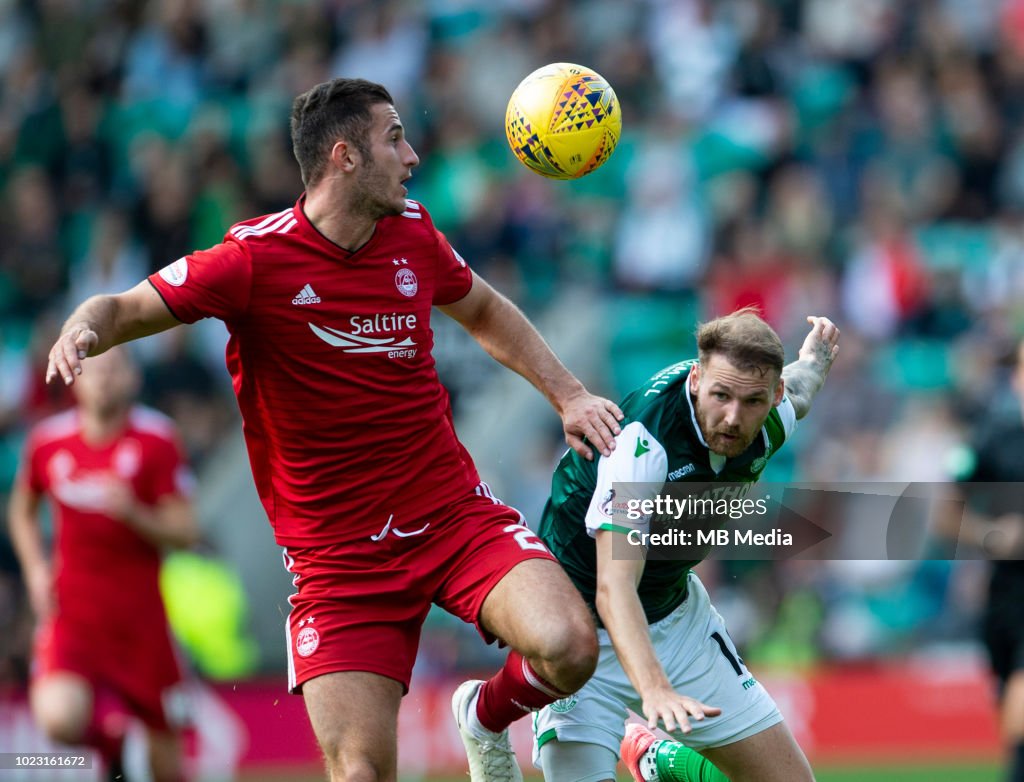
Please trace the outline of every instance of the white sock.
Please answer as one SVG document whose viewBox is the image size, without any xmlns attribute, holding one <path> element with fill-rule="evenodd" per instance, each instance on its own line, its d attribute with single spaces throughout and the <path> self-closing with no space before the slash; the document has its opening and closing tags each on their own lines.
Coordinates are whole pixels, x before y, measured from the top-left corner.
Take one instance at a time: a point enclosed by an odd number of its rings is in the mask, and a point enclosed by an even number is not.
<svg viewBox="0 0 1024 782">
<path fill-rule="evenodd" d="M 483 726 L 478 717 L 477 705 L 482 685 L 474 695 L 468 706 L 467 722 L 466 727 L 473 736 L 481 740 L 493 740 L 497 734 Z"/>
</svg>

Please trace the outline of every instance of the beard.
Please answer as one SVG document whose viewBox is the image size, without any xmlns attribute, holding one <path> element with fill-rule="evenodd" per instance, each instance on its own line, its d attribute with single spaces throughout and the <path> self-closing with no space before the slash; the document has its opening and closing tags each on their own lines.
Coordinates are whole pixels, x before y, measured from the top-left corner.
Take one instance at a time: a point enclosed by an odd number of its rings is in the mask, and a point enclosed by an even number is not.
<svg viewBox="0 0 1024 782">
<path fill-rule="evenodd" d="M 368 157 L 358 191 L 353 198 L 353 206 L 354 210 L 376 221 L 391 216 L 397 216 L 405 210 L 405 202 L 403 198 L 400 206 L 396 201 L 389 201 L 387 195 L 393 184 L 386 175 L 382 174 L 371 157 Z"/>
<path fill-rule="evenodd" d="M 707 417 L 695 400 L 696 418 L 702 434 L 710 449 L 715 452 L 730 458 L 736 457 L 743 453 L 751 444 L 756 435 L 756 431 L 748 437 L 737 427 L 730 428 L 722 426 L 712 430 L 708 422 Z"/>
</svg>

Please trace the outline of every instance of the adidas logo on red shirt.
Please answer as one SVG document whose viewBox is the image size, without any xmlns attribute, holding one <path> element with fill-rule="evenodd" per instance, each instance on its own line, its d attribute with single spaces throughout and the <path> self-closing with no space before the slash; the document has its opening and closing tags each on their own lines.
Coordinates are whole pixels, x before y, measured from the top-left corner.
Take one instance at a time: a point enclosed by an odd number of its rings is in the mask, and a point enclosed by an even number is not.
<svg viewBox="0 0 1024 782">
<path fill-rule="evenodd" d="M 306 284 L 300 292 L 292 300 L 292 304 L 297 305 L 317 304 L 321 302 L 321 298 L 317 296 L 309 284 Z"/>
</svg>

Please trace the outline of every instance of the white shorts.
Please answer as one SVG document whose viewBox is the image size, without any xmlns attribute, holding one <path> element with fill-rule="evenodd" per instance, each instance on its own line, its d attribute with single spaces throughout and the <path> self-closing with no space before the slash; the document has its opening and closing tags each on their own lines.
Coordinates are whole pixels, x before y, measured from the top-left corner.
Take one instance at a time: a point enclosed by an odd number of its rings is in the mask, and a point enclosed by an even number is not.
<svg viewBox="0 0 1024 782">
<path fill-rule="evenodd" d="M 761 684 L 755 680 L 739 657 L 727 633 L 723 619 L 711 604 L 706 590 L 698 577 L 689 573 L 687 599 L 670 615 L 650 626 L 651 639 L 657 656 L 676 692 L 722 709 L 722 715 L 700 721 L 690 720 L 692 730 L 688 735 L 676 730 L 672 737 L 694 749 L 724 746 L 756 734 L 782 721 L 782 716 L 773 700 Z M 540 768 L 540 749 L 550 741 L 587 743 L 611 750 L 617 759 L 629 709 L 641 715 L 641 701 L 618 661 L 606 629 L 598 631 L 600 652 L 597 668 L 592 678 L 574 695 L 545 707 L 534 715 L 534 764 Z M 609 769 L 609 779 L 614 779 L 614 769 Z"/>
</svg>

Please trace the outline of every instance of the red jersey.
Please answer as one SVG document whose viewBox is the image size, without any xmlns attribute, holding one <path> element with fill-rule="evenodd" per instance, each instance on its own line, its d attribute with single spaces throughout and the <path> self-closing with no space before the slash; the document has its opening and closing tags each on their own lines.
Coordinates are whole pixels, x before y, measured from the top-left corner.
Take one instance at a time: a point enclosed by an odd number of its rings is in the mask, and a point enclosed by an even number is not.
<svg viewBox="0 0 1024 782">
<path fill-rule="evenodd" d="M 222 319 L 231 333 L 225 357 L 243 419 L 243 427 L 256 486 L 280 545 L 305 546 L 348 541 L 378 533 L 393 515 L 396 524 L 424 516 L 471 492 L 480 481 L 473 462 L 456 437 L 447 393 L 438 379 L 432 354 L 431 308 L 461 299 L 471 288 L 471 272 L 418 203 L 408 201 L 405 213 L 378 221 L 372 238 L 355 253 L 347 252 L 324 237 L 305 217 L 303 195 L 292 209 L 234 225 L 221 245 L 183 257 L 149 278 L 176 318 L 188 324 L 206 316 Z"/>
<path fill-rule="evenodd" d="M 184 462 L 173 424 L 165 415 L 137 406 L 131 411 L 126 428 L 108 443 L 97 445 L 83 441 L 78 413 L 74 409 L 43 420 L 30 432 L 20 479 L 35 493 L 48 495 L 54 514 L 54 586 L 57 605 L 56 618 L 91 635 L 117 624 L 132 632 L 141 625 L 161 628 L 167 624 L 158 584 L 161 551 L 122 521 L 110 517 L 106 510 L 104 485 L 115 479 L 129 483 L 140 503 L 151 507 L 168 494 L 188 495 L 193 480 Z"/>
</svg>

